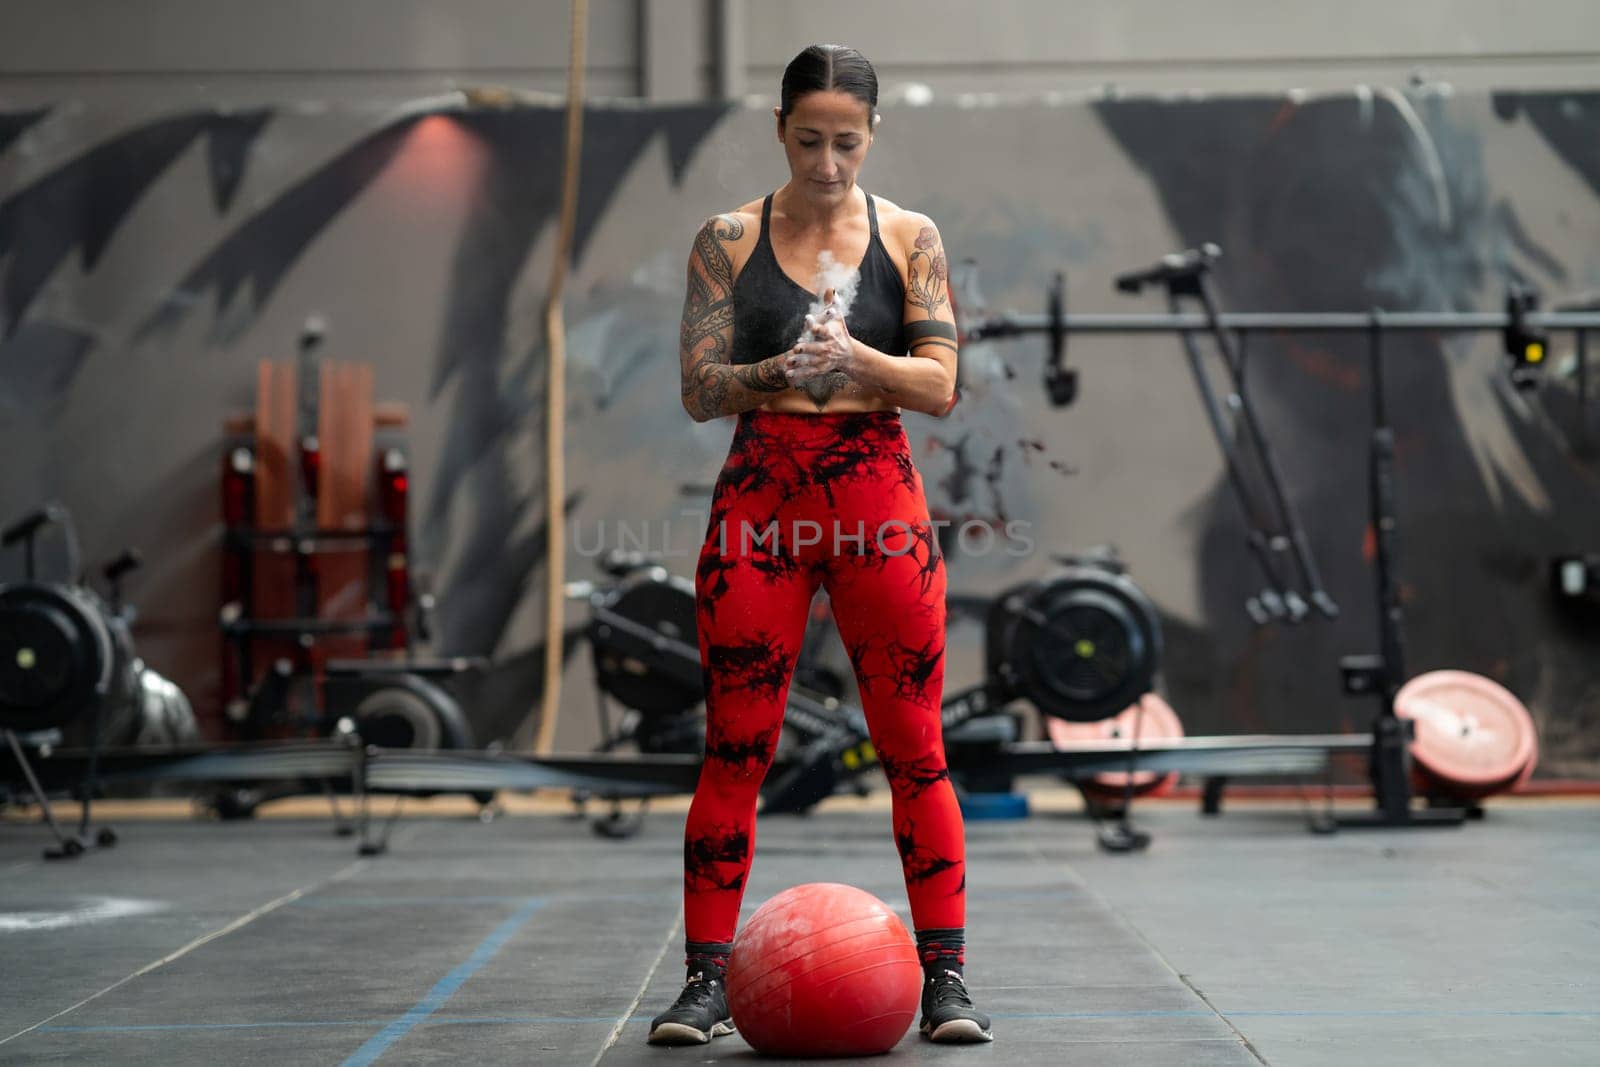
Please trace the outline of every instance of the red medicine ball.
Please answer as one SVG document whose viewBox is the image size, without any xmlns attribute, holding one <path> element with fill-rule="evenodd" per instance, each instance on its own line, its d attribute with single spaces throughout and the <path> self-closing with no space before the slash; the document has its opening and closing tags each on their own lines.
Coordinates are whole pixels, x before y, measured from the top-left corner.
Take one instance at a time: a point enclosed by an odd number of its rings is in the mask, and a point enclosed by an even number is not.
<svg viewBox="0 0 1600 1067">
<path fill-rule="evenodd" d="M 893 1047 L 907 1033 L 919 1008 L 923 975 L 912 936 L 890 908 L 871 894 L 845 884 L 819 883 L 797 886 L 773 897 L 757 910 L 736 937 L 726 977 L 731 1015 L 740 1035 L 756 1050 L 769 1054 L 796 1056 L 845 1056 L 879 1054 Z"/>
</svg>

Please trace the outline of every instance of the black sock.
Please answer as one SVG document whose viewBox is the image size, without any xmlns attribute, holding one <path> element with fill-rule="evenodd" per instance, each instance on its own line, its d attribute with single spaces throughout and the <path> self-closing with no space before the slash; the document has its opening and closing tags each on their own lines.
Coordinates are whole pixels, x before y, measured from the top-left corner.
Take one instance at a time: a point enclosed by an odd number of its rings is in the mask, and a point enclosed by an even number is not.
<svg viewBox="0 0 1600 1067">
<path fill-rule="evenodd" d="M 940 971 L 948 970 L 964 975 L 964 928 L 953 928 L 920 930 L 916 932 L 917 952 L 926 976 L 931 976 Z"/>
<path fill-rule="evenodd" d="M 693 979 L 697 974 L 703 974 L 708 978 L 722 979 L 725 975 L 732 948 L 732 943 L 710 943 L 686 941 L 686 955 L 685 962 L 689 978 Z"/>
</svg>

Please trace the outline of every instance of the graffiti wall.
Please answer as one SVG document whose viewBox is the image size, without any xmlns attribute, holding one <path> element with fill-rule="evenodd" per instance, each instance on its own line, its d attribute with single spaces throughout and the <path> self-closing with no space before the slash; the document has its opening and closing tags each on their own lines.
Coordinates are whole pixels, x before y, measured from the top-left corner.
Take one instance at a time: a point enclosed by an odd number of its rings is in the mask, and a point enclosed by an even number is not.
<svg viewBox="0 0 1600 1067">
<path fill-rule="evenodd" d="M 372 363 L 380 399 L 409 406 L 415 560 L 439 597 L 437 650 L 493 658 L 463 692 L 481 740 L 509 737 L 537 706 L 544 635 L 544 293 L 556 239 L 562 112 L 535 107 L 469 106 L 450 96 L 381 109 L 298 106 L 243 112 L 112 113 L 66 102 L 0 117 L 0 517 L 55 498 L 74 510 L 88 559 L 138 545 L 148 564 L 131 586 L 144 658 L 180 683 L 218 729 L 222 420 L 254 406 L 258 359 L 288 359 L 308 315 L 327 321 L 326 357 Z M 1229 310 L 1497 310 L 1509 281 L 1533 285 L 1552 301 L 1600 291 L 1600 93 L 1453 94 L 1424 89 L 1287 97 L 948 104 L 889 108 L 861 181 L 867 191 L 933 216 L 953 261 L 976 260 L 987 309 L 1040 312 L 1049 275 L 1065 270 L 1072 311 L 1162 311 L 1162 300 L 1114 293 L 1112 276 L 1203 240 L 1219 243 L 1218 293 Z M 950 688 L 980 679 L 983 598 L 1051 569 L 1053 554 L 1113 543 L 1167 618 L 1165 688 L 1191 733 L 1363 729 L 1374 709 L 1339 694 L 1338 657 L 1377 649 L 1365 486 L 1369 401 L 1365 341 L 1356 337 L 1260 337 L 1250 345 L 1250 389 L 1329 587 L 1343 608 L 1338 620 L 1256 627 L 1242 606 L 1259 585 L 1217 448 L 1174 337 L 1074 337 L 1080 399 L 1056 409 L 1041 388 L 1042 344 L 1032 339 L 972 343 L 963 352 L 964 401 L 947 420 L 905 415 L 935 513 L 999 528 L 1024 523 L 1030 544 L 978 541 L 950 546 Z M 1546 773 L 1585 774 L 1600 768 L 1600 628 L 1560 611 L 1547 590 L 1551 555 L 1600 550 L 1600 465 L 1582 430 L 1600 438 L 1600 415 L 1578 408 L 1571 338 L 1557 337 L 1541 387 L 1525 394 L 1508 386 L 1498 335 L 1408 335 L 1390 342 L 1388 384 L 1399 445 L 1399 560 L 1410 671 L 1454 666 L 1495 676 L 1532 705 L 1543 735 Z M 597 576 L 593 552 L 644 532 L 671 571 L 691 576 L 709 488 L 729 444 L 732 420 L 694 424 L 678 404 L 677 324 L 691 239 L 704 217 L 762 196 L 788 177 L 768 109 L 593 107 L 586 114 L 575 273 L 567 290 L 566 482 L 570 503 L 565 580 Z M 582 748 L 597 736 L 588 655 L 569 634 L 560 748 Z"/>
</svg>

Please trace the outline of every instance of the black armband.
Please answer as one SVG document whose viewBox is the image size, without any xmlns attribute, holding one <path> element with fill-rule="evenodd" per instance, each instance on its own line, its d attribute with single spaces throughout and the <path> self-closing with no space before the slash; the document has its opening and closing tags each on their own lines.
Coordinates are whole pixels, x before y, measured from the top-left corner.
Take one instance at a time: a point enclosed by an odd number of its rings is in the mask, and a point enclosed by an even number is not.
<svg viewBox="0 0 1600 1067">
<path fill-rule="evenodd" d="M 931 319 L 915 321 L 905 326 L 905 334 L 908 345 L 918 341 L 933 338 L 940 338 L 955 342 L 959 336 L 953 324 Z"/>
</svg>

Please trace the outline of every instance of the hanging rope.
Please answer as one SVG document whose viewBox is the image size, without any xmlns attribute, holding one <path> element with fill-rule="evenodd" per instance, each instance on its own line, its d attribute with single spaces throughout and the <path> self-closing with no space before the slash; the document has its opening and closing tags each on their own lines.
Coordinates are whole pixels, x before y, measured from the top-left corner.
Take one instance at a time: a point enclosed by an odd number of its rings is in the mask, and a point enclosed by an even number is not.
<svg viewBox="0 0 1600 1067">
<path fill-rule="evenodd" d="M 559 718 L 565 624 L 565 479 L 564 475 L 565 331 L 562 302 L 574 237 L 579 186 L 583 112 L 587 16 L 587 0 L 572 0 L 560 228 L 545 312 L 545 324 L 549 356 L 547 388 L 546 482 L 547 546 L 544 681 L 538 730 L 534 751 L 541 756 L 550 752 Z"/>
</svg>

